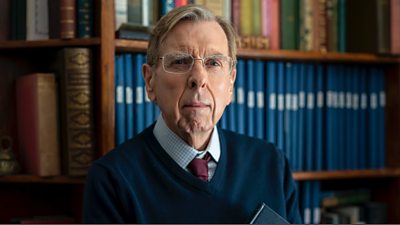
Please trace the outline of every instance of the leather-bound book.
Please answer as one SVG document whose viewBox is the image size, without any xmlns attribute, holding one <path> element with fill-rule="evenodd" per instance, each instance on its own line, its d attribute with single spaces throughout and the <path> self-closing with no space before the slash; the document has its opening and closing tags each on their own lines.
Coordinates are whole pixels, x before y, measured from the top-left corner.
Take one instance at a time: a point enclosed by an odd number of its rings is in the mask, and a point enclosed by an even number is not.
<svg viewBox="0 0 400 225">
<path fill-rule="evenodd" d="M 60 0 L 60 37 L 63 39 L 71 39 L 76 37 L 76 4 L 75 0 Z"/>
<path fill-rule="evenodd" d="M 59 101 L 61 128 L 62 165 L 64 175 L 78 176 L 87 174 L 87 170 L 94 158 L 94 126 L 93 103 L 92 76 L 92 57 L 90 49 L 86 48 L 64 48 L 58 53 L 57 60 L 55 67 L 60 86 Z"/>
<path fill-rule="evenodd" d="M 57 109 L 57 88 L 55 75 L 50 73 L 35 73 L 18 77 L 16 83 L 16 92 L 18 135 L 18 141 L 20 152 L 20 158 L 24 171 L 29 174 L 39 176 L 51 176 L 60 175 L 60 156 L 58 130 Z"/>
</svg>

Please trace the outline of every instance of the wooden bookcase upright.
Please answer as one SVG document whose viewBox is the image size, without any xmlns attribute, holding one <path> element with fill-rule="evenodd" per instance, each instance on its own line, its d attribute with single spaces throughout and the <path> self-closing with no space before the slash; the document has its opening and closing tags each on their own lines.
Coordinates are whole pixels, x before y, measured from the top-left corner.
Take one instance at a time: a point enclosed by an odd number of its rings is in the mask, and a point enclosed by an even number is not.
<svg viewBox="0 0 400 225">
<path fill-rule="evenodd" d="M 15 104 L 12 83 L 16 76 L 46 68 L 46 63 L 54 52 L 62 47 L 73 46 L 89 47 L 93 50 L 94 62 L 94 71 L 96 148 L 99 157 L 114 147 L 115 143 L 114 119 L 115 115 L 114 76 L 115 67 L 114 60 L 115 52 L 144 52 L 148 43 L 140 41 L 116 40 L 114 34 L 114 0 L 95 1 L 95 37 L 90 39 L 31 41 L 0 41 L 0 70 L 3 74 L 1 88 L 10 89 L 1 93 L 8 93 L 7 102 L 1 102 L 1 113 L 6 112 L 1 127 L 14 134 L 16 133 L 14 111 Z M 382 170 L 339 171 L 319 172 L 298 172 L 294 173 L 295 180 L 309 180 L 334 181 L 340 185 L 346 185 L 355 179 L 362 181 L 367 185 L 371 183 L 374 199 L 386 202 L 388 206 L 388 215 L 389 223 L 400 223 L 400 210 L 398 206 L 400 199 L 398 192 L 400 186 L 400 58 L 380 57 L 368 54 L 309 53 L 282 50 L 274 51 L 267 51 L 248 49 L 239 49 L 239 57 L 246 58 L 258 58 L 267 60 L 300 61 L 309 62 L 313 61 L 343 63 L 355 62 L 360 63 L 382 63 L 388 65 L 386 84 L 387 101 L 386 110 L 386 138 L 387 168 Z M 0 223 L 10 223 L 11 218 L 35 215 L 58 214 L 67 214 L 72 216 L 80 223 L 82 204 L 82 193 L 84 182 L 84 177 L 65 177 L 65 176 L 46 178 L 22 175 L 0 177 L 0 198 L 3 206 L 0 215 Z M 11 109 L 4 110 L 5 106 Z M 37 57 L 39 53 L 41 57 Z"/>
</svg>

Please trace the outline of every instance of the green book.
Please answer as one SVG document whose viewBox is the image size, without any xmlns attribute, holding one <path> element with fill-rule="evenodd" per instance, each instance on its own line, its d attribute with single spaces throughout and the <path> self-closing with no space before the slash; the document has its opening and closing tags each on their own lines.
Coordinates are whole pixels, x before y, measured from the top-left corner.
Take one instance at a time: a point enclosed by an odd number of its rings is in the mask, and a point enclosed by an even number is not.
<svg viewBox="0 0 400 225">
<path fill-rule="evenodd" d="M 299 0 L 282 0 L 280 9 L 281 13 L 281 49 L 292 50 L 299 50 Z"/>
</svg>

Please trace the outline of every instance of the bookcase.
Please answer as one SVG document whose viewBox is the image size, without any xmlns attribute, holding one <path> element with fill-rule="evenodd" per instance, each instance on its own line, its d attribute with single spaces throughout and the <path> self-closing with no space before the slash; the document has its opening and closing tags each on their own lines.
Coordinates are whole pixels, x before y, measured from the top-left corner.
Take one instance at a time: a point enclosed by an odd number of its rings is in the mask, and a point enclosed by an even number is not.
<svg viewBox="0 0 400 225">
<path fill-rule="evenodd" d="M 0 97 L 7 100 L 0 102 L 1 112 L 5 119 L 1 119 L 1 127 L 15 136 L 15 92 L 13 84 L 14 79 L 19 75 L 46 69 L 51 58 L 56 50 L 65 47 L 89 47 L 93 52 L 95 129 L 97 158 L 103 155 L 115 146 L 115 83 L 114 76 L 115 66 L 114 57 L 116 53 L 129 52 L 145 52 L 147 45 L 146 41 L 124 40 L 115 39 L 114 14 L 114 0 L 95 1 L 95 33 L 93 38 L 64 40 L 22 41 L 0 41 L 0 60 L 1 82 L 0 87 L 5 96 Z M 375 170 L 358 170 L 307 172 L 294 172 L 294 178 L 299 181 L 318 180 L 336 188 L 366 186 L 372 189 L 373 199 L 388 203 L 388 223 L 400 223 L 400 210 L 398 206 L 400 199 L 398 192 L 400 186 L 400 58 L 391 56 L 379 56 L 371 54 L 302 52 L 298 51 L 239 49 L 238 54 L 240 58 L 272 60 L 315 62 L 329 62 L 343 64 L 355 62 L 369 64 L 385 64 L 388 68 L 386 74 L 386 110 L 385 114 L 386 134 L 386 168 Z M 66 214 L 75 218 L 76 222 L 80 222 L 81 217 L 84 177 L 70 177 L 66 176 L 46 177 L 40 177 L 25 175 L 0 176 L 0 196 L 2 207 L 0 214 L 0 223 L 9 223 L 12 218 L 36 215 L 61 214 Z"/>
</svg>

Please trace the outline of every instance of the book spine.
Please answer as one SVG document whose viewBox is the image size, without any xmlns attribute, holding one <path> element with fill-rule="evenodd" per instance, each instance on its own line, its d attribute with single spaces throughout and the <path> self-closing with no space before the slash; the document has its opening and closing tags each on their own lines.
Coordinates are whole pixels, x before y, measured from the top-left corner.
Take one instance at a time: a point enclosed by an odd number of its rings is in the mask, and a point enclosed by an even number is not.
<svg viewBox="0 0 400 225">
<path fill-rule="evenodd" d="M 11 10 L 11 1 L 7 0 L 2 0 L 4 1 L 0 1 L 0 40 L 6 40 L 10 39 L 10 34 L 11 16 L 10 14 Z"/>
<path fill-rule="evenodd" d="M 44 40 L 49 38 L 49 32 L 48 1 L 46 0 L 31 0 L 27 2 L 26 21 L 26 40 Z"/>
<path fill-rule="evenodd" d="M 93 36 L 93 0 L 77 0 L 76 7 L 77 5 L 77 37 L 80 38 L 88 38 Z"/>
<path fill-rule="evenodd" d="M 400 1 L 396 0 L 391 0 L 390 3 L 390 11 L 391 9 L 390 16 L 391 16 L 390 21 L 390 25 L 391 33 L 390 31 L 391 37 L 391 53 L 394 54 L 400 54 Z"/>
<path fill-rule="evenodd" d="M 378 41 L 377 45 L 378 47 L 377 52 L 380 53 L 389 53 L 390 51 L 390 15 L 389 0 L 377 0 L 377 41 Z"/>
<path fill-rule="evenodd" d="M 270 2 L 270 15 L 271 25 L 270 30 L 271 28 L 270 43 L 270 48 L 275 50 L 280 49 L 280 3 L 281 5 L 280 0 L 269 0 Z"/>
<path fill-rule="evenodd" d="M 281 18 L 280 23 L 281 45 L 281 49 L 292 50 L 297 50 L 299 45 L 299 22 L 298 24 L 299 16 L 299 1 L 285 0 L 281 0 L 280 12 Z"/>
<path fill-rule="evenodd" d="M 18 129 L 18 136 L 20 147 L 22 163 L 26 173 L 38 176 L 49 176 L 60 175 L 60 155 L 58 138 L 57 107 L 57 91 L 55 78 L 54 74 L 30 74 L 22 76 L 17 79 L 17 107 Z"/>
<path fill-rule="evenodd" d="M 87 174 L 87 170 L 94 158 L 94 126 L 92 80 L 92 73 L 91 69 L 92 57 L 89 48 L 65 48 L 60 52 L 61 64 L 61 70 L 59 74 L 60 78 L 60 93 L 61 123 L 63 154 L 63 166 L 65 175 L 83 175 Z"/>
<path fill-rule="evenodd" d="M 75 30 L 76 26 L 76 20 L 75 15 L 76 7 L 75 0 L 60 0 L 60 38 L 65 39 L 70 39 L 75 38 L 76 34 Z"/>
</svg>

